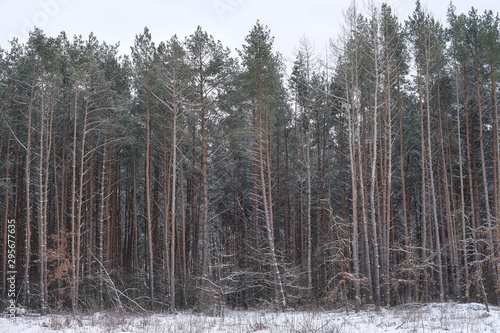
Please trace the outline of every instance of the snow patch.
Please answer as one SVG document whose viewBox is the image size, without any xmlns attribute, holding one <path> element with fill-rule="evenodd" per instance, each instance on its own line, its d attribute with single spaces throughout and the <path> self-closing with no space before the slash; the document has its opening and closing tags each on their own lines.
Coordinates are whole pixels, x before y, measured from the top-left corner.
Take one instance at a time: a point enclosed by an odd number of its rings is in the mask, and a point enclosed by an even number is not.
<svg viewBox="0 0 500 333">
<path fill-rule="evenodd" d="M 490 306 L 490 312 L 486 312 L 485 305 L 476 303 L 464 304 L 448 303 L 434 304 L 424 304 L 412 303 L 388 309 L 383 308 L 379 313 L 368 307 L 359 313 L 340 311 L 320 311 L 316 312 L 294 311 L 285 312 L 255 311 L 240 311 L 225 309 L 223 318 L 185 312 L 174 314 L 133 315 L 117 312 L 97 312 L 90 316 L 50 315 L 37 317 L 25 316 L 18 316 L 13 324 L 6 318 L 0 318 L 0 333 L 7 332 L 39 333 L 44 332 L 83 333 L 96 332 L 139 332 L 152 333 L 189 332 L 196 333 L 205 332 L 209 333 L 262 332 L 276 333 L 281 332 L 360 332 L 364 333 L 379 332 L 476 332 L 487 333 L 500 332 L 500 307 Z"/>
</svg>

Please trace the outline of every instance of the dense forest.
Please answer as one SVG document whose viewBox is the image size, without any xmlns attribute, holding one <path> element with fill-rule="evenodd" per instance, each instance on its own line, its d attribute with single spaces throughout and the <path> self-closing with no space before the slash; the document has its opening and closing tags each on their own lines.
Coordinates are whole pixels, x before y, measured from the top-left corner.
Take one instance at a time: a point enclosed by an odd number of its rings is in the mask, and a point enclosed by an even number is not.
<svg viewBox="0 0 500 333">
<path fill-rule="evenodd" d="M 147 28 L 137 37 L 129 55 L 119 55 L 118 46 L 99 41 L 96 36 L 68 38 L 64 33 L 52 38 L 35 28 L 24 45 L 13 39 L 10 50 L 0 50 L 0 189 L 1 307 L 7 307 L 7 272 L 16 271 L 16 303 L 43 313 L 63 311 L 90 312 L 112 308 L 170 311 L 192 309 L 219 314 L 223 309 L 265 306 L 280 308 L 344 307 L 348 311 L 371 303 L 377 308 L 413 302 L 474 302 L 500 304 L 500 150 L 497 81 L 500 76 L 500 18 L 494 12 L 458 14 L 450 4 L 446 22 L 439 22 L 418 3 L 408 19 L 398 19 L 388 5 L 346 8 L 341 33 L 332 37 L 329 49 L 318 52 L 306 37 L 299 41 L 293 64 L 288 70 L 281 54 L 273 49 L 273 37 L 267 27 L 258 20 L 235 55 L 200 27 L 183 41 L 176 37 L 157 44 Z M 9 231 L 15 229 L 15 267 L 8 267 Z"/>
</svg>

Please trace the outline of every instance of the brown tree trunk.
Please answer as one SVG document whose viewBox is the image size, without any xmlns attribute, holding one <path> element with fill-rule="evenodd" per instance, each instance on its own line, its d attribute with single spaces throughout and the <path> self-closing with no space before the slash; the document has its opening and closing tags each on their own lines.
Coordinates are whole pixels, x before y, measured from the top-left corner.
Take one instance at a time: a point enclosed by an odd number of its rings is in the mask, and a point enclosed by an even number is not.
<svg viewBox="0 0 500 333">
<path fill-rule="evenodd" d="M 94 206 L 93 208 L 94 200 L 95 167 L 94 154 L 94 131 L 91 131 L 90 140 L 91 153 L 90 154 L 90 178 L 88 184 L 88 193 L 87 197 L 88 205 L 88 233 L 87 256 L 87 271 L 92 275 L 92 256 L 94 249 L 94 223 L 93 218 Z"/>
<path fill-rule="evenodd" d="M 257 115 L 258 147 L 258 151 L 260 174 L 260 179 L 262 191 L 262 196 L 264 212 L 267 239 L 271 256 L 271 262 L 275 284 L 278 289 L 276 297 L 279 297 L 282 307 L 286 309 L 286 302 L 278 264 L 275 251 L 273 232 L 273 228 L 270 209 L 268 205 L 268 200 L 266 190 L 266 184 L 264 174 L 263 148 L 262 137 L 262 84 L 262 79 L 261 74 L 259 71 L 258 84 L 258 96 Z"/>
<path fill-rule="evenodd" d="M 137 151 L 138 150 L 134 149 L 133 162 L 133 215 L 134 213 L 133 222 L 133 254 L 134 252 L 133 258 L 134 258 L 133 262 L 133 266 L 136 271 L 135 277 L 137 282 L 139 278 L 139 267 L 138 232 L 139 234 L 138 226 L 138 222 L 137 193 Z"/>
<path fill-rule="evenodd" d="M 181 194 L 180 192 L 181 198 L 181 214 L 182 228 L 181 232 L 182 252 L 182 272 L 183 279 L 182 284 L 183 288 L 184 304 L 186 308 L 188 306 L 187 301 L 187 297 L 186 293 L 187 287 L 187 278 L 188 280 L 187 271 L 186 246 L 186 228 L 185 205 L 184 188 L 183 165 L 181 157 L 180 166 L 180 186 Z M 182 135 L 179 141 L 180 150 L 182 153 Z"/>
<path fill-rule="evenodd" d="M 422 83 L 422 75 L 421 62 L 420 56 L 417 63 L 418 71 L 419 102 L 420 114 L 420 124 L 421 158 L 421 195 L 422 199 L 421 204 L 421 213 L 420 211 L 422 230 L 422 256 L 424 261 L 428 260 L 427 259 L 427 211 L 426 213 L 427 206 L 426 199 L 427 195 L 426 186 L 427 182 L 426 173 L 426 152 L 425 143 L 424 120 L 423 100 Z M 426 290 L 427 288 L 427 282 L 424 282 Z M 428 296 L 427 291 L 425 297 L 426 299 Z"/>
<path fill-rule="evenodd" d="M 71 200 L 71 215 L 70 213 L 71 221 L 70 223 L 71 227 L 71 284 L 70 282 L 71 290 L 71 300 L 73 313 L 77 313 L 78 303 L 78 296 L 76 292 L 77 271 L 76 268 L 76 228 L 76 214 L 75 207 L 77 199 L 76 195 L 76 184 L 77 174 L 76 167 L 77 151 L 76 147 L 77 143 L 77 131 L 78 109 L 78 85 L 79 81 L 77 78 L 75 81 L 74 93 L 73 136 L 72 173 L 72 183 L 71 187 L 72 191 Z M 78 66 L 76 70 L 78 73 Z"/>
<path fill-rule="evenodd" d="M 164 118 L 163 127 L 163 200 L 164 222 L 164 232 L 165 258 L 164 262 L 165 270 L 165 275 L 167 284 L 168 296 L 171 292 L 170 289 L 170 250 L 169 246 L 170 234 L 170 196 L 171 192 L 170 187 L 171 156 L 169 156 L 167 146 L 168 148 L 167 137 L 167 122 Z"/>
<path fill-rule="evenodd" d="M 371 189 L 370 196 L 371 208 L 372 230 L 373 235 L 374 269 L 375 304 L 375 310 L 380 312 L 380 269 L 379 250 L 377 230 L 377 219 L 375 211 L 375 198 L 377 157 L 378 155 L 377 151 L 378 143 L 377 145 L 378 137 L 378 92 L 379 78 L 378 55 L 377 57 L 378 49 L 378 44 L 375 42 L 374 53 L 374 57 L 375 65 L 374 63 L 375 77 L 374 102 L 373 123 L 372 145 L 373 149 L 372 154 L 371 179 Z"/>
<path fill-rule="evenodd" d="M 428 147 L 427 151 L 428 155 L 429 173 L 429 177 L 431 186 L 432 210 L 433 217 L 434 221 L 435 233 L 435 241 L 438 264 L 438 271 L 439 295 L 440 303 L 444 301 L 443 273 L 442 268 L 442 258 L 440 241 L 439 232 L 439 225 L 437 213 L 437 205 L 434 181 L 433 163 L 432 159 L 431 130 L 430 105 L 430 96 L 429 81 L 430 55 L 426 54 L 426 79 L 425 83 L 426 95 L 427 123 L 427 141 Z"/>
<path fill-rule="evenodd" d="M 358 135 L 362 135 L 358 139 L 358 156 L 359 182 L 361 202 L 362 221 L 364 241 L 364 257 L 366 277 L 369 282 L 367 286 L 368 290 L 368 298 L 371 303 L 373 299 L 373 281 L 371 272 L 370 249 L 369 244 L 368 221 L 368 215 L 367 211 L 368 207 L 367 200 L 367 192 L 365 188 L 365 173 L 363 169 L 365 165 L 365 161 L 369 161 L 369 158 L 366 158 L 366 154 L 364 145 L 366 141 L 365 139 L 365 135 L 368 131 L 366 127 L 366 112 L 363 98 L 361 98 L 362 128 L 358 125 L 357 129 Z M 377 137 L 373 137 L 372 143 L 377 141 Z M 373 205 L 372 210 L 376 209 Z M 375 220 L 372 224 L 376 225 Z M 360 129 L 362 133 L 359 133 Z"/>
<path fill-rule="evenodd" d="M 450 259 L 452 264 L 451 276 L 453 285 L 453 292 L 456 297 L 460 294 L 460 273 L 458 269 L 458 252 L 456 243 L 455 228 L 455 222 L 452 216 L 452 212 L 448 179 L 447 170 L 448 168 L 444 150 L 444 141 L 442 119 L 441 115 L 440 98 L 439 89 L 438 92 L 438 110 L 439 124 L 438 122 L 439 130 L 439 148 L 443 163 L 442 173 L 443 172 L 444 187 L 447 228 L 448 235 Z"/>
<path fill-rule="evenodd" d="M 500 179 L 500 144 L 499 123 L 497 107 L 497 98 L 496 77 L 492 75 L 491 91 L 492 93 L 492 106 L 493 128 L 493 169 L 494 196 L 495 208 L 494 206 L 496 225 L 496 233 L 493 235 L 496 242 L 495 248 L 497 257 L 500 253 Z M 500 263 L 497 258 L 495 261 L 496 266 L 497 276 L 500 276 Z M 500 281 L 497 281 L 496 289 L 500 291 Z M 495 66 L 491 66 L 493 74 L 494 73 Z M 497 291 L 497 300 L 499 296 L 499 292 Z"/>
<path fill-rule="evenodd" d="M 149 100 L 149 88 L 146 89 L 146 109 L 147 113 L 146 128 L 146 147 L 145 164 L 146 210 L 146 221 L 148 253 L 149 265 L 149 276 L 150 302 L 151 310 L 154 310 L 154 277 L 153 254 L 152 224 L 151 207 L 152 204 L 151 199 L 151 133 L 151 120 Z"/>
<path fill-rule="evenodd" d="M 490 195 L 489 195 L 487 175 L 486 169 L 485 154 L 483 132 L 483 123 L 482 106 L 480 86 L 478 51 L 478 46 L 476 43 L 475 48 L 475 70 L 476 78 L 477 98 L 479 121 L 479 130 L 480 152 L 484 197 L 486 221 L 487 252 L 491 258 L 495 256 L 491 218 L 490 217 L 491 213 L 489 199 Z M 492 273 L 493 282 L 496 287 L 498 284 L 498 278 L 496 268 L 496 266 Z M 483 302 L 487 302 L 486 298 Z M 491 259 L 495 262 L 497 260 Z"/>
<path fill-rule="evenodd" d="M 26 211 L 26 226 L 25 267 L 23 286 L 25 286 L 24 293 L 24 303 L 28 308 L 30 304 L 30 289 L 29 274 L 31 251 L 31 223 L 30 216 L 31 218 L 30 207 L 30 176 L 31 154 L 31 137 L 32 115 L 36 77 L 35 75 L 31 87 L 30 105 L 28 111 L 28 122 L 27 127 L 28 127 L 25 162 L 25 179 Z"/>
<path fill-rule="evenodd" d="M 405 243 L 405 255 L 406 265 L 410 265 L 410 260 L 412 256 L 412 250 L 410 244 L 409 220 L 408 207 L 408 202 L 406 188 L 406 179 L 404 163 L 404 150 L 403 127 L 403 119 L 401 101 L 400 80 L 401 80 L 399 71 L 398 69 L 397 80 L 397 91 L 398 95 L 397 98 L 398 108 L 399 122 L 400 150 L 400 162 L 401 184 L 402 189 L 403 211 L 404 245 Z M 411 275 L 410 271 L 409 269 L 406 275 L 407 282 L 406 283 L 406 301 L 409 302 L 411 301 L 411 283 L 410 285 Z"/>
<path fill-rule="evenodd" d="M 201 155 L 201 161 L 202 191 L 203 195 L 202 204 L 202 239 L 203 243 L 202 248 L 202 277 L 207 280 L 208 276 L 208 209 L 208 191 L 207 168 L 207 148 L 206 125 L 205 113 L 204 98 L 204 93 L 202 90 L 200 94 L 201 98 L 202 109 L 201 112 Z M 203 83 L 203 77 L 202 80 Z"/>
<path fill-rule="evenodd" d="M 288 213 L 289 207 L 288 187 L 289 185 L 289 169 L 288 146 L 288 131 L 285 124 L 284 129 L 285 137 L 284 139 L 285 143 L 285 165 L 284 198 L 284 217 L 283 219 L 284 223 L 285 243 L 284 241 L 285 251 L 285 257 L 288 263 L 290 257 L 290 248 L 291 250 L 290 241 L 290 226 Z"/>
<path fill-rule="evenodd" d="M 348 118 L 349 150 L 350 156 L 352 204 L 352 250 L 355 292 L 355 311 L 360 312 L 360 278 L 359 255 L 359 236 L 358 213 L 358 207 L 357 205 L 358 201 L 357 186 L 356 159 L 355 152 L 356 148 L 355 139 L 355 121 L 356 117 L 355 112 L 355 91 L 353 86 L 352 92 L 349 92 L 349 87 L 348 74 L 346 70 L 345 76 L 346 86 L 346 93 L 349 103 L 350 101 Z M 350 69 L 352 78 L 354 79 L 354 70 L 352 65 Z"/>
<path fill-rule="evenodd" d="M 174 77 L 173 94 L 173 113 L 172 136 L 172 173 L 171 196 L 171 232 L 170 255 L 171 264 L 170 267 L 170 311 L 175 311 L 175 261 L 176 231 L 176 183 L 177 151 L 177 127 L 178 107 L 176 98 L 177 94 L 175 82 L 175 78 Z"/>
<path fill-rule="evenodd" d="M 7 268 L 7 243 L 8 245 L 7 236 L 7 227 L 9 219 L 9 199 L 10 195 L 9 191 L 10 177 L 10 143 L 11 135 L 10 130 L 7 135 L 6 144 L 5 161 L 6 165 L 5 170 L 5 174 L 4 178 L 7 186 L 6 187 L 4 197 L 4 214 L 2 219 L 3 223 L 2 234 L 2 247 L 3 251 L 2 258 L 2 292 L 0 296 L 3 299 L 7 289 L 7 282 L 6 278 L 8 269 Z M 15 80 L 12 83 L 12 94 L 10 100 L 10 112 L 9 116 L 12 120 L 14 98 Z M 1 151 L 0 156 L 2 156 Z"/>
<path fill-rule="evenodd" d="M 101 172 L 100 195 L 99 227 L 99 270 L 100 274 L 99 283 L 99 293 L 100 309 L 103 310 L 104 308 L 104 292 L 103 288 L 104 274 L 104 231 L 104 225 L 107 219 L 106 212 L 106 199 L 107 187 L 106 183 L 107 153 L 107 139 L 105 136 L 103 147 L 103 154 Z"/>
<path fill-rule="evenodd" d="M 83 195 L 85 168 L 85 150 L 88 114 L 90 95 L 90 88 L 87 89 L 86 103 L 84 113 L 84 122 L 82 131 L 82 135 L 80 163 L 79 188 L 78 197 L 73 199 L 77 201 L 76 228 L 76 250 L 73 264 L 74 274 L 74 292 L 73 294 L 74 300 L 73 310 L 77 312 L 78 304 L 79 285 L 80 265 L 81 233 L 82 217 Z M 77 117 L 76 110 L 77 110 L 76 103 L 76 92 L 75 95 L 75 112 L 74 149 L 73 158 L 76 159 L 76 121 Z M 75 161 L 73 161 L 73 177 L 77 178 L 75 172 L 76 172 Z M 75 186 L 75 179 L 73 179 L 73 186 Z M 74 241 L 74 237 L 72 237 L 72 241 Z M 76 192 L 74 188 L 73 193 Z M 72 218 L 73 220 L 73 213 Z"/>
</svg>

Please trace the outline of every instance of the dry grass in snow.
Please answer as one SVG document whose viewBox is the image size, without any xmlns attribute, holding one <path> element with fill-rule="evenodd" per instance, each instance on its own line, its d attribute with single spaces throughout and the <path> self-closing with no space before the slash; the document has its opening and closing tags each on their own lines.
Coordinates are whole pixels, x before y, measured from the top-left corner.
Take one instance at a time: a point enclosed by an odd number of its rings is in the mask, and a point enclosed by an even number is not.
<svg viewBox="0 0 500 333">
<path fill-rule="evenodd" d="M 215 317 L 191 313 L 181 313 L 170 315 L 155 314 L 151 315 L 134 315 L 112 312 L 95 314 L 91 316 L 52 315 L 40 317 L 19 316 L 13 325 L 5 318 L 0 318 L 0 333 L 13 333 L 17 332 L 30 333 L 53 332 L 76 333 L 124 332 L 169 333 L 189 332 L 194 333 L 208 332 L 213 333 L 232 333 L 261 332 L 278 333 L 347 332 L 351 333 L 392 332 L 474 332 L 489 333 L 500 332 L 500 307 L 491 306 L 489 314 L 483 305 L 475 303 L 467 304 L 444 303 L 423 305 L 413 304 L 383 310 L 378 313 L 368 310 L 347 314 L 343 311 L 307 312 L 292 311 L 283 313 L 260 311 L 236 311 L 226 310 L 224 317 Z"/>
</svg>

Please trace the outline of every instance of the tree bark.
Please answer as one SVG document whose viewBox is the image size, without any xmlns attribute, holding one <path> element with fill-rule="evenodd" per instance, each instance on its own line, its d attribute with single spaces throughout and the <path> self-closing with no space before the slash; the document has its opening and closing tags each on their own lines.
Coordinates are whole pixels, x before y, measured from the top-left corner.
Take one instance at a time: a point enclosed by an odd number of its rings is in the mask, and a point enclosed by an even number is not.
<svg viewBox="0 0 500 333">
<path fill-rule="evenodd" d="M 145 170 L 146 204 L 146 214 L 147 244 L 148 248 L 149 270 L 150 305 L 152 311 L 154 308 L 154 274 L 152 236 L 151 195 L 151 141 L 151 120 L 149 100 L 149 93 L 150 95 L 149 86 L 146 89 L 146 114 L 147 118 L 146 123 L 146 141 Z"/>
</svg>

